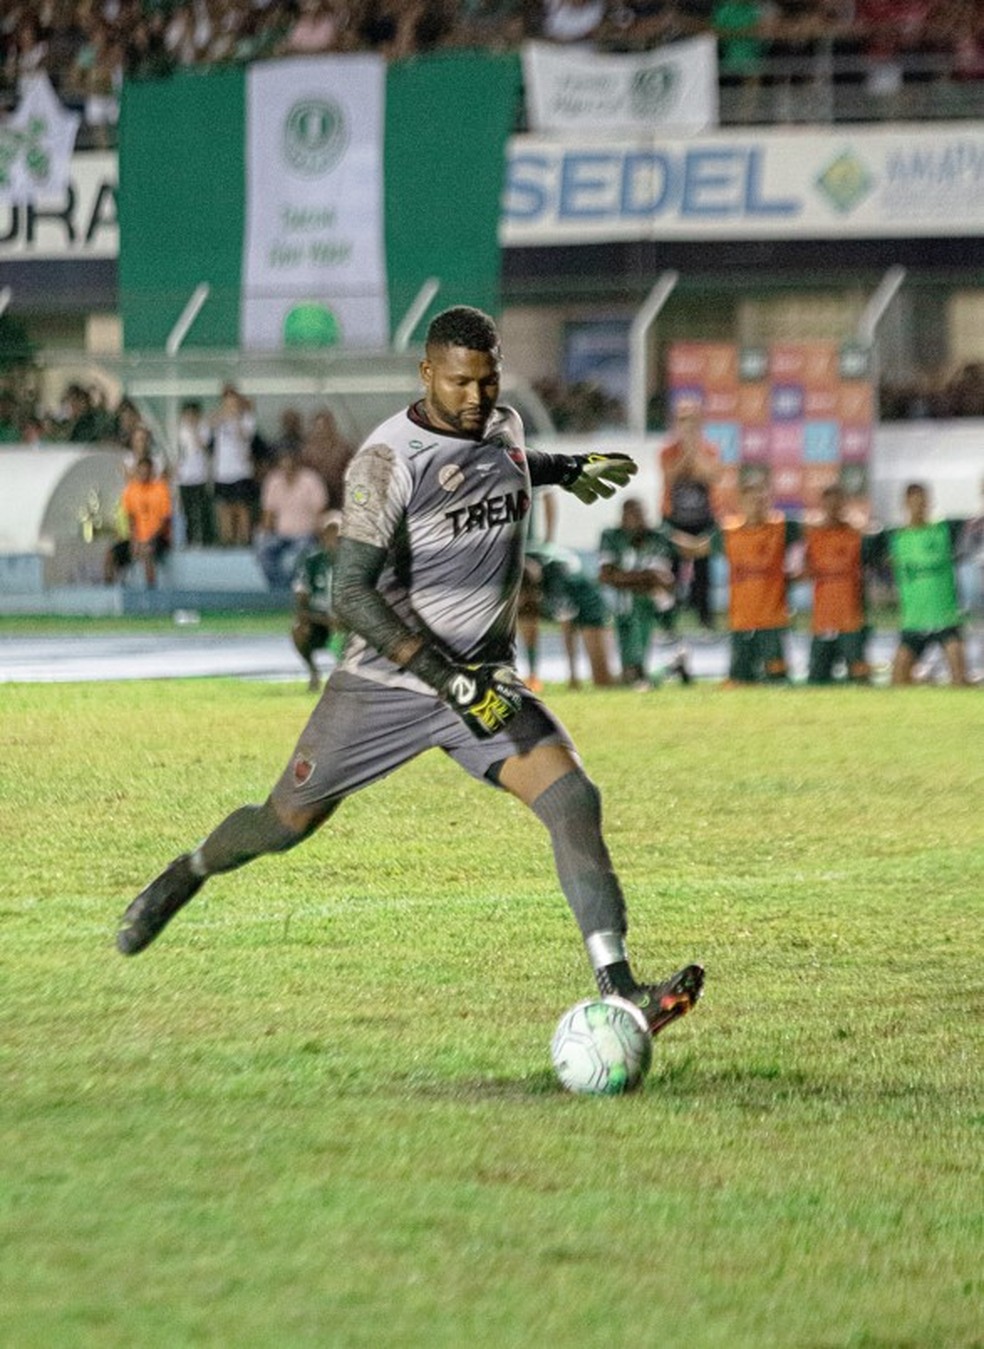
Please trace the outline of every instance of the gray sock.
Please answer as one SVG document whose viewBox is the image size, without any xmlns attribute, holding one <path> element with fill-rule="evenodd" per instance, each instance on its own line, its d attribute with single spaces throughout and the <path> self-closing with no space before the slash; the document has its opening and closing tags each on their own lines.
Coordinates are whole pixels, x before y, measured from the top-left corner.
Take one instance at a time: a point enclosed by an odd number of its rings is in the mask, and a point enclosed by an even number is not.
<svg viewBox="0 0 984 1349">
<path fill-rule="evenodd" d="M 248 805 L 233 811 L 203 842 L 191 855 L 191 866 L 194 874 L 204 877 L 233 870 L 264 854 L 285 851 L 302 841 L 315 828 L 316 824 L 298 833 L 283 825 L 267 800 L 263 805 Z"/>
<path fill-rule="evenodd" d="M 624 933 L 626 929 L 626 908 L 620 884 L 612 868 L 610 857 L 601 833 L 601 800 L 599 790 L 581 769 L 575 769 L 558 779 L 532 802 L 532 810 L 549 831 L 560 884 L 585 940 L 597 933 Z"/>
</svg>

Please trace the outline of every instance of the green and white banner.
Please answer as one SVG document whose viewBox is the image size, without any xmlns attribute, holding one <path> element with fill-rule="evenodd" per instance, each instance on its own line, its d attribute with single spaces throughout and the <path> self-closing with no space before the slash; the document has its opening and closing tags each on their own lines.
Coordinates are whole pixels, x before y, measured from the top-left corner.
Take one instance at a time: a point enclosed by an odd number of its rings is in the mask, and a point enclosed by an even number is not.
<svg viewBox="0 0 984 1349">
<path fill-rule="evenodd" d="M 298 343 L 342 344 L 368 349 L 388 342 L 388 305 L 383 228 L 383 145 L 386 63 L 379 56 L 304 58 L 254 65 L 247 77 L 246 233 L 240 344 L 249 349 L 274 349 Z"/>
<path fill-rule="evenodd" d="M 294 346 L 376 349 L 386 345 L 427 279 L 437 278 L 440 288 L 415 332 L 418 337 L 432 313 L 453 303 L 471 303 L 496 313 L 499 305 L 500 250 L 497 235 L 506 153 L 521 87 L 519 57 L 472 52 L 440 54 L 387 64 L 369 55 L 297 58 L 236 69 L 179 73 L 167 79 L 125 82 L 122 99 L 119 160 L 120 299 L 127 350 L 160 349 L 197 286 L 208 284 L 208 298 L 185 338 L 185 347 L 265 349 Z"/>
<path fill-rule="evenodd" d="M 528 124 L 531 131 L 572 135 L 583 134 L 647 132 L 698 133 L 718 124 L 718 82 L 717 45 L 714 35 L 703 35 L 640 53 L 603 53 L 579 44 L 568 46 L 544 42 L 526 42 L 522 54 Z"/>
</svg>

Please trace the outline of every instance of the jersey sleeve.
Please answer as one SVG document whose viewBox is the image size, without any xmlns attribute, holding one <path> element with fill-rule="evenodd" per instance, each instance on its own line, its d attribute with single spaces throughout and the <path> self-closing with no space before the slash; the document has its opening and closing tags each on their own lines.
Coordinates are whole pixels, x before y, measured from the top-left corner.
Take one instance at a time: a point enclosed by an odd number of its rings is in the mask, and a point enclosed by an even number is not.
<svg viewBox="0 0 984 1349">
<path fill-rule="evenodd" d="M 383 444 L 369 444 L 360 449 L 350 462 L 345 474 L 345 488 L 341 536 L 379 548 L 388 548 L 395 535 L 409 500 L 412 485 L 409 470 L 397 457 L 390 446 Z"/>
</svg>

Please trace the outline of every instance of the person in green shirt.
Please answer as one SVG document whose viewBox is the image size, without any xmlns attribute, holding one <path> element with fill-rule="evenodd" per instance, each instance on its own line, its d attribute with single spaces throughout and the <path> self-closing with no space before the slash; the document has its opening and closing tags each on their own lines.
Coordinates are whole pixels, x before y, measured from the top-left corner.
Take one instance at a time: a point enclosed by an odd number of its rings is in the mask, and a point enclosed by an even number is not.
<svg viewBox="0 0 984 1349">
<path fill-rule="evenodd" d="M 892 684 L 900 685 L 912 684 L 914 667 L 929 648 L 937 644 L 943 652 L 953 685 L 967 685 L 962 619 L 958 596 L 954 551 L 961 528 L 960 521 L 931 521 L 929 517 L 930 495 L 925 484 L 914 482 L 905 487 L 904 501 L 907 523 L 887 535 L 887 549 L 898 591 L 900 610 L 900 640 L 892 665 Z"/>
<path fill-rule="evenodd" d="M 321 518 L 320 547 L 303 554 L 296 567 L 292 586 L 295 602 L 294 620 L 291 631 L 292 640 L 309 673 L 308 689 L 317 693 L 322 681 L 314 659 L 314 652 L 328 647 L 338 660 L 347 635 L 335 625 L 332 613 L 331 590 L 335 553 L 337 549 L 341 512 L 328 510 Z"/>
<path fill-rule="evenodd" d="M 602 531 L 599 547 L 599 582 L 611 590 L 615 627 L 619 649 L 623 682 L 636 687 L 649 687 L 648 654 L 654 632 L 658 627 L 672 635 L 675 621 L 675 578 L 673 566 L 677 553 L 667 531 L 648 525 L 641 499 L 631 498 L 624 501 L 619 526 Z M 690 680 L 682 650 L 669 668 L 685 682 Z"/>
</svg>

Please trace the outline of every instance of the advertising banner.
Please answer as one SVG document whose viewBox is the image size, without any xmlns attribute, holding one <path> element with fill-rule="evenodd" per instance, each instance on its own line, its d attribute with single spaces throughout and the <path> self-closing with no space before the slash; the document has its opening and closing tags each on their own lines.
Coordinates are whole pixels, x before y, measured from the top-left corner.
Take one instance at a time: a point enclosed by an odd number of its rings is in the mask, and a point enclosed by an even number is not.
<svg viewBox="0 0 984 1349">
<path fill-rule="evenodd" d="M 979 235 L 984 229 L 984 123 L 952 122 L 932 126 L 895 124 L 885 129 L 844 125 L 826 130 L 749 128 L 688 138 L 657 135 L 631 138 L 519 136 L 512 140 L 500 232 L 502 244 L 513 247 L 643 240 L 954 237 Z"/>
<path fill-rule="evenodd" d="M 672 408 L 682 399 L 697 399 L 703 408 L 705 437 L 716 446 L 724 469 L 719 501 L 725 512 L 736 509 L 738 484 L 743 473 L 764 472 L 768 476 L 775 505 L 783 510 L 806 514 L 817 509 L 823 488 L 836 480 L 844 486 L 856 516 L 867 515 L 868 469 L 876 413 L 867 352 L 858 346 L 828 341 L 776 343 L 766 347 L 740 347 L 725 343 L 675 343 L 668 354 L 667 381 Z"/>
</svg>

